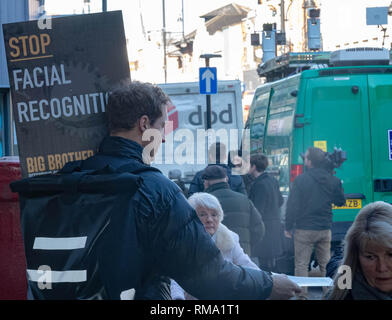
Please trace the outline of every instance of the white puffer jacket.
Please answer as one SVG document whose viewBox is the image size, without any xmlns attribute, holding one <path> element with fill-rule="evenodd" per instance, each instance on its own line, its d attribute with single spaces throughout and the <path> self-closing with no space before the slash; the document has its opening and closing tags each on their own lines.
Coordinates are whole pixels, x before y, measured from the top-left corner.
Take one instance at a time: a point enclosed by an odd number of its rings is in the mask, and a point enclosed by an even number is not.
<svg viewBox="0 0 392 320">
<path fill-rule="evenodd" d="M 217 247 L 221 252 L 225 260 L 229 261 L 236 265 L 259 270 L 258 266 L 254 263 L 244 251 L 241 247 L 239 241 L 239 236 L 234 232 L 230 230 L 225 226 L 221 222 L 213 238 Z M 172 279 L 171 282 L 171 295 L 173 300 L 181 300 L 190 299 L 194 298 L 188 294 L 181 288 L 177 282 Z"/>
</svg>

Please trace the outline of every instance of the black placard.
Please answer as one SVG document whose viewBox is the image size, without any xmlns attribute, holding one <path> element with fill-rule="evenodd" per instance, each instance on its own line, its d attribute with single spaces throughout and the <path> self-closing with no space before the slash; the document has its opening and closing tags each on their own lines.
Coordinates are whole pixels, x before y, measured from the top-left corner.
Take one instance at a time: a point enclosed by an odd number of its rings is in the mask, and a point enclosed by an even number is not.
<svg viewBox="0 0 392 320">
<path fill-rule="evenodd" d="M 21 168 L 24 177 L 53 172 L 58 170 L 68 161 L 84 159 L 95 153 L 100 142 L 107 132 L 105 122 L 105 110 L 109 89 L 123 79 L 130 77 L 122 15 L 121 11 L 53 18 L 51 29 L 40 29 L 41 24 L 37 21 L 3 24 L 5 46 L 11 89 L 13 113 L 15 122 Z"/>
</svg>

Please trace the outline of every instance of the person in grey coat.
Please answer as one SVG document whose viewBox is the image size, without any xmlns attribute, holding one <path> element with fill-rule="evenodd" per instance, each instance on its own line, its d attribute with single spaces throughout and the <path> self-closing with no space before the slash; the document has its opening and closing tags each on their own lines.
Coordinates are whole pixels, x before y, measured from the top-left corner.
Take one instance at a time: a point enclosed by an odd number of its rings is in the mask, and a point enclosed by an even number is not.
<svg viewBox="0 0 392 320">
<path fill-rule="evenodd" d="M 249 197 L 261 214 L 265 225 L 265 235 L 261 244 L 258 249 L 258 254 L 260 265 L 264 270 L 273 271 L 276 269 L 277 258 L 281 257 L 284 253 L 283 232 L 283 226 L 280 220 L 279 209 L 283 203 L 283 198 L 280 192 L 278 182 L 277 180 L 265 171 L 268 166 L 268 158 L 263 155 L 253 155 L 250 160 L 250 164 L 251 166 L 249 172 L 255 179 L 250 191 Z"/>
<path fill-rule="evenodd" d="M 228 181 L 226 170 L 221 167 L 216 165 L 213 165 L 206 168 L 202 175 L 204 182 L 204 187 L 207 193 L 214 195 L 219 201 L 223 209 L 224 215 L 225 216 L 224 223 L 228 228 L 239 235 L 240 245 L 249 256 L 255 258 L 255 248 L 257 248 L 264 235 L 264 224 L 260 213 L 246 195 L 231 190 Z"/>
</svg>

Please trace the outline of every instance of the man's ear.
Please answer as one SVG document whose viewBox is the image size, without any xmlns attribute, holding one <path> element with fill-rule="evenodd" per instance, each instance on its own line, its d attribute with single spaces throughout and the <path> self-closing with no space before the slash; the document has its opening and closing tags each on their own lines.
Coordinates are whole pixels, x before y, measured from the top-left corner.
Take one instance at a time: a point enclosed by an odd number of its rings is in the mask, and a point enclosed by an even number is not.
<svg viewBox="0 0 392 320">
<path fill-rule="evenodd" d="M 204 180 L 203 182 L 204 188 L 205 191 L 209 186 L 208 180 Z"/>
<path fill-rule="evenodd" d="M 141 132 L 143 132 L 150 128 L 150 123 L 149 119 L 147 115 L 143 115 L 143 116 L 139 118 L 139 128 Z"/>
</svg>

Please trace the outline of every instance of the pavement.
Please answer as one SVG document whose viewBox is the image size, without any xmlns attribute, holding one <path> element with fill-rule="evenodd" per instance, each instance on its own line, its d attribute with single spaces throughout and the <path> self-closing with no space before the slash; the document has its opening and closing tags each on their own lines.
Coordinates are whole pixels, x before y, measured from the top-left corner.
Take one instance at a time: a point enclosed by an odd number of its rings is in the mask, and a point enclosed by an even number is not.
<svg viewBox="0 0 392 320">
<path fill-rule="evenodd" d="M 323 300 L 323 291 L 321 287 L 309 287 L 308 290 L 308 299 L 311 300 Z"/>
</svg>

